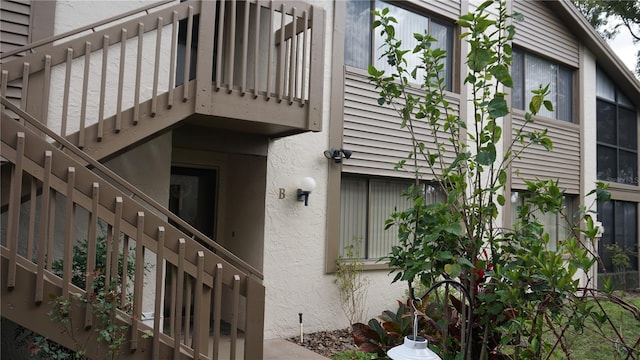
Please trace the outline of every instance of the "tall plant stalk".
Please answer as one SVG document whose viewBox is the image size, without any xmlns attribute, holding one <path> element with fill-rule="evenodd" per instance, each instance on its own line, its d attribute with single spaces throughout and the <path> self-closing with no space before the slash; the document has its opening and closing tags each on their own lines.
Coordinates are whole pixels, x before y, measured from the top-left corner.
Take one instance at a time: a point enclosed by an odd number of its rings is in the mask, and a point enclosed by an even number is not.
<svg viewBox="0 0 640 360">
<path fill-rule="evenodd" d="M 409 209 L 392 213 L 385 227 L 397 226 L 399 243 L 386 258 L 396 275 L 393 281 L 406 281 L 413 297 L 413 281 L 417 279 L 427 286 L 442 278 L 458 278 L 472 294 L 474 318 L 467 321 L 473 329 L 470 359 L 486 359 L 490 351 L 495 353 L 511 347 L 516 357 L 540 359 L 550 356 L 550 349 L 559 344 L 564 351 L 563 337 L 568 326 L 582 327 L 586 318 L 593 315 L 587 307 L 575 305 L 584 299 L 577 295 L 581 289 L 578 274 L 587 278 L 596 261 L 593 245 L 597 230 L 586 207 L 575 214 L 566 214 L 563 205 L 564 193 L 555 180 L 526 181 L 525 204 L 517 209 L 518 219 L 513 229 L 505 229 L 498 223 L 506 201 L 505 194 L 512 162 L 535 146 L 550 151 L 554 148 L 546 130 L 532 131 L 528 128 L 542 107 L 552 112 L 554 106 L 547 98 L 550 85 L 542 85 L 532 93 L 524 125 L 503 137 L 503 121 L 509 121 L 508 91 L 514 85 L 510 72 L 513 56 L 512 42 L 516 29 L 514 22 L 522 19 L 520 14 L 508 14 L 505 1 L 486 1 L 457 20 L 463 31 L 461 37 L 468 48 L 465 64 L 468 72 L 462 77 L 469 93 L 468 114 L 463 114 L 450 102 L 443 77 L 446 52 L 436 47 L 437 40 L 426 33 L 413 35 L 418 44 L 412 49 L 405 49 L 395 30 L 397 20 L 386 9 L 374 11 L 374 27 L 384 40 L 382 58 L 386 59 L 392 70 L 388 73 L 369 66 L 369 79 L 379 91 L 378 104 L 396 109 L 401 127 L 408 132 L 412 148 L 407 158 L 398 162 L 396 168 L 410 167 L 416 181 L 407 193 L 413 203 Z M 574 231 L 552 251 L 548 248 L 549 236 L 537 216 L 553 212 L 569 220 Z M 425 179 L 434 180 L 446 195 L 445 203 L 427 204 L 419 184 Z M 598 188 L 587 195 L 596 195 L 597 200 L 607 198 L 603 184 L 597 184 Z M 406 58 L 410 53 L 422 60 L 416 68 L 409 68 Z M 419 131 L 425 127 L 434 144 L 421 142 Z M 551 341 L 543 336 L 547 328 L 555 329 L 556 341 Z M 463 304 L 458 304 L 458 313 L 464 310 Z"/>
</svg>

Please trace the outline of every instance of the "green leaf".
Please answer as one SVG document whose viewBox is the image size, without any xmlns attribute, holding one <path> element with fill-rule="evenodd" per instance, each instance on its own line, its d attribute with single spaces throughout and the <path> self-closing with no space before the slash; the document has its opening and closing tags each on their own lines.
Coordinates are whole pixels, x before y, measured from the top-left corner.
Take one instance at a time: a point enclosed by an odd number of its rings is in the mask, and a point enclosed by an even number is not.
<svg viewBox="0 0 640 360">
<path fill-rule="evenodd" d="M 518 12 L 514 12 L 512 15 L 513 20 L 520 22 L 524 21 L 524 16 L 523 14 Z"/>
<path fill-rule="evenodd" d="M 504 195 L 500 194 L 497 195 L 497 200 L 500 206 L 504 206 L 505 204 L 505 199 Z"/>
<path fill-rule="evenodd" d="M 483 48 L 472 48 L 468 55 L 468 62 L 467 62 L 469 66 L 472 71 L 479 72 L 483 70 L 492 60 L 492 56 L 491 52 L 487 49 Z"/>
<path fill-rule="evenodd" d="M 488 144 L 488 145 L 480 150 L 476 156 L 476 161 L 481 165 L 490 165 L 495 162 L 496 158 L 496 152 L 495 145 L 491 143 Z"/>
<path fill-rule="evenodd" d="M 506 171 L 502 169 L 503 170 L 500 170 L 498 177 L 499 184 L 503 186 L 506 184 L 507 179 L 507 175 Z"/>
<path fill-rule="evenodd" d="M 462 234 L 462 228 L 460 224 L 459 223 L 455 223 L 453 224 L 448 226 L 443 230 L 454 235 L 458 236 Z"/>
<path fill-rule="evenodd" d="M 463 257 L 458 257 L 460 258 L 457 258 L 456 262 L 461 265 L 465 266 L 469 268 L 474 268 L 474 266 L 468 259 Z"/>
<path fill-rule="evenodd" d="M 534 115 L 538 113 L 542 105 L 543 100 L 543 96 L 538 95 L 534 95 L 529 105 L 529 109 Z"/>
<path fill-rule="evenodd" d="M 461 265 L 457 264 L 446 264 L 444 267 L 445 272 L 452 278 L 455 278 L 459 276 L 462 271 Z"/>
<path fill-rule="evenodd" d="M 509 70 L 506 65 L 502 64 L 498 64 L 490 69 L 490 73 L 501 83 L 505 86 L 510 88 L 513 87 L 513 81 L 511 76 Z"/>
<path fill-rule="evenodd" d="M 505 99 L 503 95 L 496 95 L 489 103 L 487 109 L 491 117 L 495 119 L 502 117 L 508 114 L 509 110 Z"/>
</svg>

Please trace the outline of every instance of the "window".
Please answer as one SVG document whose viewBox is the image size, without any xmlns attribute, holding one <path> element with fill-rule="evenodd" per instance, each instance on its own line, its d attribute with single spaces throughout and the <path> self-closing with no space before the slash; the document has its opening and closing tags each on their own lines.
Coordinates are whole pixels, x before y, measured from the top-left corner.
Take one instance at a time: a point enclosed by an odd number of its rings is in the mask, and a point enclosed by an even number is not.
<svg viewBox="0 0 640 360">
<path fill-rule="evenodd" d="M 372 2 L 359 0 L 348 0 L 346 4 L 345 49 L 345 64 L 351 66 L 367 70 L 369 64 L 373 64 L 380 70 L 390 70 L 385 57 L 381 58 L 383 39 L 378 32 L 372 30 L 372 6 L 379 10 L 386 8 L 390 10 L 389 15 L 394 17 L 399 21 L 396 25 L 396 36 L 401 40 L 404 48 L 413 50 L 417 42 L 413 37 L 413 33 L 422 33 L 426 31 L 433 37 L 437 39 L 437 43 L 432 46 L 446 50 L 447 56 L 444 68 L 445 89 L 451 91 L 452 87 L 453 51 L 453 26 L 433 19 L 423 14 L 416 13 L 386 2 L 378 0 Z M 420 64 L 419 54 L 407 53 L 406 57 L 409 70 Z M 416 78 L 421 80 L 424 72 L 418 71 Z"/>
<path fill-rule="evenodd" d="M 566 219 L 560 214 L 549 213 L 543 214 L 538 210 L 531 212 L 536 218 L 539 223 L 543 225 L 545 233 L 549 234 L 548 250 L 555 250 L 559 241 L 565 240 L 571 236 L 572 225 L 568 223 Z M 524 205 L 524 194 L 517 191 L 512 191 L 511 196 L 511 224 L 516 224 L 518 221 L 518 208 Z M 563 213 L 571 218 L 575 211 L 575 196 L 565 196 L 563 200 Z"/>
<path fill-rule="evenodd" d="M 631 102 L 616 88 L 614 83 L 598 68 L 596 81 L 597 113 L 597 179 L 624 184 L 638 185 L 638 147 L 637 124 L 637 114 Z"/>
<path fill-rule="evenodd" d="M 638 222 L 637 203 L 624 201 L 613 201 L 598 204 L 598 216 L 604 228 L 604 232 L 598 244 L 598 252 L 603 262 L 607 272 L 616 272 L 622 269 L 616 269 L 612 256 L 611 246 L 615 246 L 629 256 L 630 266 L 627 271 L 638 271 Z M 602 271 L 600 267 L 597 268 Z"/>
<path fill-rule="evenodd" d="M 360 244 L 359 253 L 362 258 L 376 260 L 389 254 L 393 245 L 397 244 L 397 228 L 393 227 L 385 230 L 385 222 L 395 210 L 401 211 L 411 207 L 411 202 L 403 195 L 414 181 L 408 180 L 373 178 L 353 176 L 342 176 L 341 193 L 340 251 L 350 244 Z M 443 193 L 434 186 L 427 184 L 423 184 L 428 203 L 445 200 Z"/>
<path fill-rule="evenodd" d="M 517 109 L 528 110 L 528 105 L 533 97 L 532 90 L 536 90 L 541 86 L 549 86 L 550 93 L 548 99 L 554 104 L 553 112 L 542 107 L 538 115 L 569 122 L 572 122 L 573 100 L 573 70 L 565 66 L 559 64 L 528 53 L 520 49 L 513 49 L 512 75 L 514 84 L 512 91 L 512 106 Z"/>
</svg>

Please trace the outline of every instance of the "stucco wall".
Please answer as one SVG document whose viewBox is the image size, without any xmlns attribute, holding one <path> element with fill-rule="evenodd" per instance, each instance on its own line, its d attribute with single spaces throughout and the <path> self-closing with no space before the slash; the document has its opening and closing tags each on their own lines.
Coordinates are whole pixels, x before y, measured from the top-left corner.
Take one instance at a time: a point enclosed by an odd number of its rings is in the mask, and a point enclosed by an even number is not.
<svg viewBox="0 0 640 360">
<path fill-rule="evenodd" d="M 148 0 L 108 1 L 104 0 L 90 1 L 60 0 L 56 2 L 54 33 L 56 35 L 145 6 L 155 1 Z M 66 134 L 76 132 L 79 128 L 82 98 L 84 65 L 85 57 L 83 56 L 72 62 L 69 90 L 69 101 Z M 87 100 L 86 127 L 98 121 L 102 65 L 102 50 L 91 53 Z M 48 126 L 55 131 L 61 131 L 63 108 L 63 92 L 60 87 L 65 83 L 66 63 L 53 67 L 51 73 L 50 102 L 48 116 Z M 152 94 L 156 39 L 156 31 L 146 32 L 143 38 L 143 52 L 140 75 L 140 103 L 150 99 Z M 107 61 L 105 108 L 104 115 L 106 119 L 116 113 L 120 62 L 120 43 L 109 46 L 109 55 Z M 125 63 L 124 80 L 125 84 L 122 88 L 122 109 L 130 108 L 134 102 L 138 38 L 137 36 L 127 41 Z M 158 94 L 166 92 L 168 88 L 171 41 L 171 27 L 165 26 L 162 32 L 162 40 L 159 67 Z"/>
<path fill-rule="evenodd" d="M 348 322 L 341 309 L 334 275 L 325 273 L 327 167 L 331 164 L 322 154 L 328 145 L 327 135 L 325 131 L 320 133 L 310 133 L 277 140 L 271 143 L 268 159 L 266 205 L 264 267 L 266 294 L 265 338 L 285 337 L 295 335 L 299 332 L 298 313 L 303 313 L 305 332 L 348 327 Z M 365 319 L 375 316 L 387 309 L 395 309 L 395 300 L 402 298 L 404 288 L 402 284 L 390 285 L 392 278 L 384 271 L 369 271 L 365 273 L 370 282 L 366 304 L 367 312 Z M 297 201 L 296 193 L 300 180 L 306 176 L 311 176 L 317 181 L 317 187 L 310 195 L 308 207 Z M 285 193 L 284 199 L 278 198 L 282 187 Z"/>
<path fill-rule="evenodd" d="M 265 338 L 289 337 L 299 333 L 298 313 L 302 313 L 305 332 L 349 327 L 349 323 L 341 309 L 334 275 L 325 273 L 327 206 L 326 198 L 329 161 L 322 154 L 329 146 L 329 109 L 332 48 L 333 3 L 328 1 L 311 1 L 326 8 L 325 72 L 323 115 L 323 132 L 307 133 L 271 141 L 269 149 L 267 174 L 264 258 L 264 282 L 266 289 Z M 384 309 L 395 309 L 397 299 L 402 299 L 405 288 L 402 284 L 391 285 L 392 278 L 387 271 L 367 271 L 365 275 L 370 282 L 366 304 L 367 313 L 364 320 L 380 314 Z M 310 195 L 308 207 L 297 201 L 296 191 L 302 178 L 311 175 L 316 181 L 317 187 Z M 280 199 L 281 189 L 284 189 L 284 198 Z"/>
</svg>

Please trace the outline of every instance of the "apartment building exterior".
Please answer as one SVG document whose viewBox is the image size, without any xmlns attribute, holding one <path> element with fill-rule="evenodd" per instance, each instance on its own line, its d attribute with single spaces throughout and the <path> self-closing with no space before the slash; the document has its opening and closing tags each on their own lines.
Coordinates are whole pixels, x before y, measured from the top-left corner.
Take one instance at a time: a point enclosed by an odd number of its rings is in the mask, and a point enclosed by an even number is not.
<svg viewBox="0 0 640 360">
<path fill-rule="evenodd" d="M 125 287 L 135 309 L 121 320 L 131 326 L 131 357 L 178 353 L 188 359 L 198 354 L 210 358 L 224 348 L 245 359 L 262 358 L 262 339 L 297 335 L 301 312 L 306 332 L 347 327 L 334 282 L 335 265 L 345 246 L 357 239 L 369 284 L 365 317 L 375 316 L 404 296 L 404 284 L 392 284 L 387 265 L 377 259 L 387 253 L 395 234 L 383 231 L 384 221 L 401 199 L 412 174 L 394 170 L 393 164 L 407 155 L 410 142 L 393 111 L 377 104 L 377 92 L 367 79 L 368 64 L 381 65 L 376 52 L 380 41 L 370 29 L 372 8 L 389 7 L 399 19 L 403 37 L 428 29 L 448 52 L 445 69 L 448 99 L 467 120 L 469 95 L 464 84 L 466 48 L 455 20 L 475 7 L 467 1 L 189 1 L 2 1 L 2 316 L 71 347 L 69 341 L 53 333 L 47 314 L 47 293 L 65 296 L 82 291 L 69 282 L 72 269 L 64 266 L 61 280 L 54 276 L 48 258 L 70 259 L 71 244 L 87 239 L 88 244 L 106 241 L 114 256 L 131 256 L 138 272 Z M 513 164 L 501 222 L 509 227 L 526 179 L 554 178 L 565 191 L 567 208 L 591 204 L 585 197 L 597 181 L 609 182 L 613 201 L 595 208 L 605 230 L 598 249 L 609 272 L 615 270 L 605 246 L 613 244 L 638 251 L 638 110 L 640 106 L 640 84 L 568 1 L 511 1 L 507 5 L 526 19 L 516 25 L 513 74 L 515 85 L 509 100 L 513 112 L 503 120 L 504 135 L 522 124 L 531 89 L 550 82 L 555 110 L 539 114 L 532 127 L 548 130 L 555 147 L 551 153 L 533 150 Z M 624 271 L 628 287 L 638 287 L 638 256 L 631 255 L 632 266 Z M 312 177 L 317 185 L 304 204 L 297 192 L 304 177 Z M 564 234 L 557 218 L 544 219 L 554 242 Z M 350 150 L 349 158 L 330 149 Z M 110 276 L 117 278 L 117 266 L 110 267 Z"/>
</svg>

